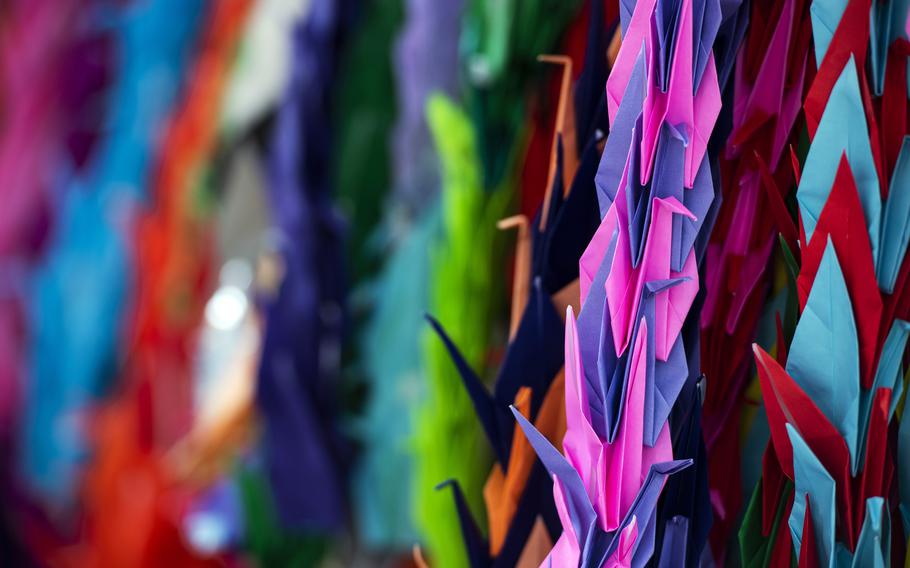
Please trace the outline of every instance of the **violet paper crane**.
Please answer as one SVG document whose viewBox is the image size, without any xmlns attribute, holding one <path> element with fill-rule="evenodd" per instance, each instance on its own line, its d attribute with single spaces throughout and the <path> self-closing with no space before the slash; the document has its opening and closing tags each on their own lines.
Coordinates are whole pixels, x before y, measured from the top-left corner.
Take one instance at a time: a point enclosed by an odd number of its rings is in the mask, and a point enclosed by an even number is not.
<svg viewBox="0 0 910 568">
<path fill-rule="evenodd" d="M 344 3 L 320 0 L 313 3 L 306 21 L 294 31 L 294 69 L 276 121 L 270 200 L 279 232 L 285 275 L 278 294 L 266 308 L 266 323 L 256 396 L 257 405 L 263 417 L 265 459 L 279 515 L 285 526 L 328 532 L 339 530 L 345 519 L 342 467 L 345 446 L 336 428 L 334 391 L 337 380 L 343 317 L 344 285 L 342 259 L 341 223 L 330 201 L 327 147 L 328 125 L 325 121 L 328 94 L 334 74 L 332 52 L 344 19 Z"/>
</svg>

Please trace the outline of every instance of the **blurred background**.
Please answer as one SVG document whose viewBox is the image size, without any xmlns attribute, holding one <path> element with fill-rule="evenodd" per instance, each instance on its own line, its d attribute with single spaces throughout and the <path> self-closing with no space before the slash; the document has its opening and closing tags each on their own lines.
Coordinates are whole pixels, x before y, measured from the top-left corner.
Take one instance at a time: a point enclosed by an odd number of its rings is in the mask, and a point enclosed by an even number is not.
<svg viewBox="0 0 910 568">
<path fill-rule="evenodd" d="M 547 192 L 563 66 L 536 59 L 541 54 L 566 54 L 574 64 L 564 71 L 575 78 L 581 72 L 593 3 L 562 0 L 2 0 L 0 12 L 0 566 L 365 566 L 466 565 L 452 495 L 434 487 L 456 478 L 477 518 L 483 519 L 482 492 L 493 458 L 451 360 L 423 316 L 436 316 L 480 377 L 492 377 L 508 339 L 517 221 L 499 231 L 496 221 L 520 214 L 533 219 Z M 603 28 L 617 19 L 615 1 L 593 13 Z"/>
</svg>

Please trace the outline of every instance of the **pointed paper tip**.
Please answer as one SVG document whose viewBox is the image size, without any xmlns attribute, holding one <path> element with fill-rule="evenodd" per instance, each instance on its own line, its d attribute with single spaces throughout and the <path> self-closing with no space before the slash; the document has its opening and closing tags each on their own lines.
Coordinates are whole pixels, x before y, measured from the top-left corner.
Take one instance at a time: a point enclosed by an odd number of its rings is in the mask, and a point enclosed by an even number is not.
<svg viewBox="0 0 910 568">
<path fill-rule="evenodd" d="M 684 282 L 690 281 L 692 277 L 685 276 L 659 280 L 652 280 L 645 283 L 645 289 L 651 294 L 656 294 L 668 289 L 672 288 Z"/>
<path fill-rule="evenodd" d="M 652 465 L 652 468 L 661 473 L 671 475 L 688 468 L 694 464 L 694 460 L 691 458 L 684 458 L 686 459 L 673 460 Z"/>
<path fill-rule="evenodd" d="M 456 480 L 452 478 L 449 478 L 437 484 L 434 488 L 434 490 L 439 491 L 450 486 L 454 488 L 457 484 Z"/>
<path fill-rule="evenodd" d="M 693 221 L 698 221 L 697 217 L 684 205 L 679 200 L 674 197 L 669 197 L 665 198 L 657 198 L 673 213 L 685 216 Z"/>
<path fill-rule="evenodd" d="M 528 226 L 528 221 L 526 216 L 520 214 L 501 219 L 496 223 L 496 227 L 500 230 L 505 230 L 518 227 L 521 228 Z"/>
<path fill-rule="evenodd" d="M 500 427 L 501 420 L 507 420 L 482 381 L 464 358 L 458 348 L 439 323 L 431 316 L 426 316 L 437 336 L 441 340 L 453 363 L 472 403 L 486 435 L 500 464 L 507 464 L 510 450 L 510 442 L 505 441 L 505 436 Z"/>
<path fill-rule="evenodd" d="M 509 408 L 526 437 L 533 446 L 534 442 L 533 438 L 535 433 L 539 434 L 533 424 L 513 405 L 509 405 Z"/>
<path fill-rule="evenodd" d="M 764 159 L 760 156 L 757 150 L 753 150 L 755 162 L 758 167 L 764 192 L 769 204 L 774 221 L 787 244 L 795 244 L 799 238 L 797 227 L 792 220 L 784 202 L 783 197 L 773 175 Z"/>
<path fill-rule="evenodd" d="M 799 186 L 801 175 L 800 166 L 799 161 L 792 143 L 788 145 L 789 147 L 791 166 L 793 170 L 794 178 L 797 186 Z"/>
</svg>

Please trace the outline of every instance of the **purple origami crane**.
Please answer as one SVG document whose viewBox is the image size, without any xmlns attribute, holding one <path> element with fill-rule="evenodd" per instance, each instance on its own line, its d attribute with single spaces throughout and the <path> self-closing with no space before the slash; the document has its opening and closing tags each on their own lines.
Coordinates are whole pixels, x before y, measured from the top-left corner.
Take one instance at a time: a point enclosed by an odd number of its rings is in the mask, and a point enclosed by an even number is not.
<svg viewBox="0 0 910 568">
<path fill-rule="evenodd" d="M 707 512 L 708 520 L 658 514 L 657 501 L 668 477 L 690 466 L 702 445 L 699 421 L 693 429 L 691 408 L 682 409 L 675 425 L 669 420 L 677 400 L 690 407 L 698 404 L 697 332 L 686 346 L 685 324 L 697 329 L 698 313 L 689 314 L 699 290 L 698 264 L 705 250 L 700 235 L 710 230 L 716 191 L 707 149 L 720 109 L 720 91 L 713 47 L 724 19 L 719 0 L 645 0 L 621 3 L 623 44 L 605 90 L 612 127 L 595 177 L 602 221 L 580 261 L 581 309 L 577 320 L 570 306 L 566 317 L 565 370 L 567 428 L 562 455 L 517 412 L 512 411 L 554 480 L 554 496 L 564 531 L 543 565 L 548 566 L 643 566 L 653 558 L 660 538 L 660 564 L 697 564 L 702 553 L 711 512 L 706 502 L 689 508 Z M 697 543 L 689 538 L 689 530 L 698 532 Z M 705 492 L 693 491 L 707 502 Z"/>
</svg>

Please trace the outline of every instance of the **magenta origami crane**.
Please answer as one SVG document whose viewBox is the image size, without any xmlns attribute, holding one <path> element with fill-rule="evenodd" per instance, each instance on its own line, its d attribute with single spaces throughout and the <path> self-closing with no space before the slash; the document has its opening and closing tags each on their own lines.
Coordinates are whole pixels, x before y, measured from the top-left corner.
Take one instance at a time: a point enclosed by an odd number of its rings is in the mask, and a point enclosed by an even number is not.
<svg viewBox="0 0 910 568">
<path fill-rule="evenodd" d="M 660 565 L 698 564 L 710 524 L 704 464 L 690 465 L 704 460 L 699 419 L 703 385 L 698 366 L 697 312 L 692 309 L 699 291 L 698 263 L 704 252 L 717 202 L 708 143 L 721 107 L 716 57 L 712 49 L 717 38 L 736 41 L 738 3 L 701 0 L 643 0 L 631 9 L 627 1 L 621 6 L 623 43 L 606 86 L 611 128 L 596 177 L 602 222 L 580 261 L 581 310 L 578 317 L 568 308 L 565 342 L 567 432 L 563 440 L 563 457 L 516 411 L 515 415 L 554 479 L 554 494 L 564 531 L 544 564 L 555 566 L 643 566 L 657 554 Z M 670 475 L 681 484 L 673 487 L 658 512 L 658 500 Z M 727 49 L 723 49 L 724 77 L 728 76 Z"/>
</svg>

